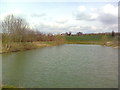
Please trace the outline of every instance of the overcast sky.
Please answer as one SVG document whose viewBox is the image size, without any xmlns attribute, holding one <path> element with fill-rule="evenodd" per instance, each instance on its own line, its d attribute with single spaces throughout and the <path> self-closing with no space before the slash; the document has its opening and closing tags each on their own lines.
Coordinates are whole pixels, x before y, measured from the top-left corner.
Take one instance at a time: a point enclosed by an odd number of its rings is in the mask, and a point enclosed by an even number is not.
<svg viewBox="0 0 120 90">
<path fill-rule="evenodd" d="M 29 23 L 30 27 L 31 28 L 35 28 L 42 32 L 51 33 L 63 33 L 71 31 L 72 33 L 81 32 L 86 33 L 111 32 L 112 30 L 117 31 L 118 31 L 118 0 L 95 0 L 89 0 L 84 1 L 80 0 L 69 0 L 69 3 L 67 0 L 55 1 L 51 0 L 53 1 L 44 0 L 44 2 L 41 0 L 3 0 L 1 2 L 0 8 L 1 10 L 0 16 L 0 20 L 3 20 L 7 15 L 12 14 L 16 16 L 19 16 L 25 19 Z"/>
</svg>

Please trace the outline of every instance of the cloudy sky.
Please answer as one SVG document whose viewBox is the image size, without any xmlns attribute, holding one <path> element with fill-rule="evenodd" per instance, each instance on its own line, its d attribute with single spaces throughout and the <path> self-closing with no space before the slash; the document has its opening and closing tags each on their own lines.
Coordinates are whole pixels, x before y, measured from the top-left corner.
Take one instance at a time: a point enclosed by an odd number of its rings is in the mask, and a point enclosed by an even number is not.
<svg viewBox="0 0 120 90">
<path fill-rule="evenodd" d="M 55 1 L 55 0 L 50 1 L 44 0 L 44 2 L 39 0 L 28 0 L 30 1 L 24 0 L 2 0 L 1 3 L 0 7 L 1 11 L 0 16 L 0 20 L 3 20 L 7 15 L 12 14 L 16 16 L 19 16 L 23 18 L 29 23 L 30 27 L 31 28 L 35 28 L 40 31 L 42 32 L 49 33 L 63 33 L 71 31 L 72 33 L 81 32 L 86 33 L 111 32 L 112 30 L 117 31 L 118 31 L 118 0 L 96 0 L 83 0 L 85 1 L 79 0 L 80 1 L 74 0 L 75 1 L 69 0 L 69 3 L 67 0 Z"/>
</svg>

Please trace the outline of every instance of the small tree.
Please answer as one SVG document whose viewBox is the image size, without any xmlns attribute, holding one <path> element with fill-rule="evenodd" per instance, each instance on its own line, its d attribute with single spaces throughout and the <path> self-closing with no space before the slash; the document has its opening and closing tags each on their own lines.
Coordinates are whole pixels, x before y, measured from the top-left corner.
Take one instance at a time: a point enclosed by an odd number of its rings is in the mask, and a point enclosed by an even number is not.
<svg viewBox="0 0 120 90">
<path fill-rule="evenodd" d="M 28 24 L 25 22 L 26 21 L 20 18 L 17 18 L 12 15 L 9 15 L 2 21 L 1 25 L 2 23 L 2 33 L 3 31 L 2 38 L 2 43 L 3 41 L 6 46 L 4 47 L 10 48 L 11 47 L 11 43 L 14 42 L 19 42 L 23 41 L 24 37 L 25 37 L 26 31 L 28 27 Z"/>
<path fill-rule="evenodd" d="M 68 35 L 71 36 L 71 32 L 70 31 Z"/>
<path fill-rule="evenodd" d="M 15 42 L 16 41 L 20 42 L 24 40 L 23 39 L 26 33 L 28 26 L 29 25 L 25 22 L 26 21 L 20 18 L 17 18 L 12 15 L 8 15 L 4 20 L 2 23 L 3 36 L 4 37 L 2 38 L 7 37 L 7 39 L 11 42 Z"/>
<path fill-rule="evenodd" d="M 114 37 L 115 36 L 115 32 L 113 30 L 112 32 L 112 37 Z"/>
<path fill-rule="evenodd" d="M 82 35 L 82 32 L 79 32 L 75 35 L 79 36 Z"/>
</svg>

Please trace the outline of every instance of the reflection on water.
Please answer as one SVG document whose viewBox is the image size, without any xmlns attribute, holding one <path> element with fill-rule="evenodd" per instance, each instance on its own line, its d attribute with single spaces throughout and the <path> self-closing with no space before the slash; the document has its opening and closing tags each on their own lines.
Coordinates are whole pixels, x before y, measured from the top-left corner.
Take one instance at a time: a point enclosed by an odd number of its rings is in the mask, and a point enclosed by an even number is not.
<svg viewBox="0 0 120 90">
<path fill-rule="evenodd" d="M 65 45 L 49 47 L 33 50 L 20 52 L 7 54 L 3 54 L 3 84 L 8 85 L 16 86 L 17 87 L 23 87 L 28 88 L 26 87 L 51 88 L 100 88 L 107 87 L 111 88 L 117 87 L 118 83 L 118 54 L 117 49 L 112 48 L 108 47 L 104 47 L 97 45 L 89 45 L 69 44 L 65 44 Z"/>
</svg>

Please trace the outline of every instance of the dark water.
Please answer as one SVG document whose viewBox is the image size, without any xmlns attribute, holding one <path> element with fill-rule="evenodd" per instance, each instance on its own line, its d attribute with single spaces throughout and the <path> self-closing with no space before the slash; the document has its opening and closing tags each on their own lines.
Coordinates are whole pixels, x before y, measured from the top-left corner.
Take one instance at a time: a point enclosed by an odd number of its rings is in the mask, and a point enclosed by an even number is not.
<svg viewBox="0 0 120 90">
<path fill-rule="evenodd" d="M 44 48 L 40 49 L 18 52 L 7 54 L 3 54 L 3 62 L 2 60 L 3 67 L 2 65 L 3 71 L 2 70 L 3 76 L 3 85 L 11 85 L 17 87 L 23 87 L 28 88 L 26 87 L 32 88 L 30 87 L 43 88 L 109 88 L 107 87 L 112 88 L 118 87 L 118 50 L 114 48 L 109 47 L 105 47 L 97 45 L 89 45 L 69 44 L 65 44 L 65 45 L 49 47 Z"/>
</svg>

